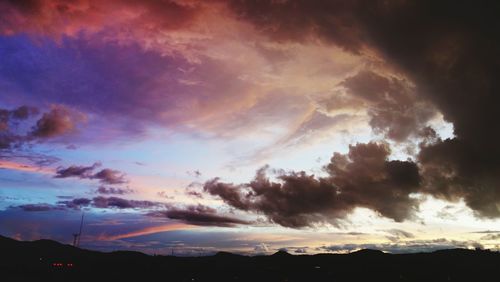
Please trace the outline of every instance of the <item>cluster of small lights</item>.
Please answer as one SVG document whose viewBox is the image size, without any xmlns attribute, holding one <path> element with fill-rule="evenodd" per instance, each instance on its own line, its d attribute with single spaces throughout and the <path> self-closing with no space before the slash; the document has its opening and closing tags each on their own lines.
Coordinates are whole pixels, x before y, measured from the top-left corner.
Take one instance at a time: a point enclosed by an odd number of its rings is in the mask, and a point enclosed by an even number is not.
<svg viewBox="0 0 500 282">
<path fill-rule="evenodd" d="M 55 267 L 72 267 L 74 266 L 73 263 L 52 263 L 52 266 Z"/>
</svg>

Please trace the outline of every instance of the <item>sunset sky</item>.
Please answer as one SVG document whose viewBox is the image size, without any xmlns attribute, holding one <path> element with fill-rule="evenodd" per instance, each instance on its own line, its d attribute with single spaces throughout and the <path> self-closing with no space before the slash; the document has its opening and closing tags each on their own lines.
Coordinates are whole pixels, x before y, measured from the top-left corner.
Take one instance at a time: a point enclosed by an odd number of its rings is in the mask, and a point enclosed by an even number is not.
<svg viewBox="0 0 500 282">
<path fill-rule="evenodd" d="M 455 247 L 500 249 L 500 138 L 498 111 L 500 103 L 500 11 L 493 1 L 432 1 L 264 0 L 260 1 L 184 0 L 74 0 L 0 1 L 0 235 L 22 240 L 51 239 L 70 244 L 85 213 L 80 247 L 106 251 L 122 249 L 161 254 L 203 255 L 222 250 L 248 254 L 272 253 L 284 248 L 291 253 L 347 252 L 363 248 L 374 248 L 393 253 L 424 251 Z"/>
</svg>

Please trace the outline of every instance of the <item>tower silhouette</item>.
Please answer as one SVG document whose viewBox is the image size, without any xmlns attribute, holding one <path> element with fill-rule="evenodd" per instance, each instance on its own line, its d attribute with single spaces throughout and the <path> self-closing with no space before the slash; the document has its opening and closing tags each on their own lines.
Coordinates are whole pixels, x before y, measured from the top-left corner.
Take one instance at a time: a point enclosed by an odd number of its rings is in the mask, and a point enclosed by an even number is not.
<svg viewBox="0 0 500 282">
<path fill-rule="evenodd" d="M 81 234 L 82 234 L 83 221 L 84 217 L 84 213 L 82 211 L 82 215 L 80 225 L 79 232 L 77 233 L 73 233 L 73 245 L 74 247 L 78 247 L 80 243 Z"/>
</svg>

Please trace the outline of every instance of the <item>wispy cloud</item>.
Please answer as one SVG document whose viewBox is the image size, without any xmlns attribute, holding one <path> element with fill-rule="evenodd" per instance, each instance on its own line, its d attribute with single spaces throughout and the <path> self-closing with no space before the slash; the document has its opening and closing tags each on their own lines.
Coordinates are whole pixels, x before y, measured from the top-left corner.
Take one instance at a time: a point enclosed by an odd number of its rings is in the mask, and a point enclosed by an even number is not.
<svg viewBox="0 0 500 282">
<path fill-rule="evenodd" d="M 113 235 L 99 235 L 98 240 L 110 241 L 123 239 L 135 237 L 147 235 L 163 232 L 183 230 L 189 230 L 197 227 L 196 226 L 181 223 L 175 223 L 171 224 L 167 224 L 158 226 L 149 227 L 121 234 Z"/>
</svg>

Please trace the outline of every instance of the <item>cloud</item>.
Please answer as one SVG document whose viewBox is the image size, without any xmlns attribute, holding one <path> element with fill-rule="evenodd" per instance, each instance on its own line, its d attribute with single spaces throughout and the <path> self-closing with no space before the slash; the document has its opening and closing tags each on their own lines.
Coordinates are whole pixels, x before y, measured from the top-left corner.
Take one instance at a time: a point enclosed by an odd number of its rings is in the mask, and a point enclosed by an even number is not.
<svg viewBox="0 0 500 282">
<path fill-rule="evenodd" d="M 346 79 L 339 84 L 344 87 L 348 93 L 347 99 L 352 99 L 350 103 L 363 104 L 367 108 L 370 119 L 369 123 L 375 132 L 385 134 L 386 137 L 400 142 L 405 141 L 412 135 L 417 135 L 427 124 L 432 117 L 436 115 L 436 111 L 430 103 L 423 101 L 422 97 L 416 95 L 415 88 L 407 81 L 403 79 L 395 77 L 385 77 L 385 76 L 370 70 L 364 70 Z M 330 101 L 334 108 L 337 101 Z"/>
<path fill-rule="evenodd" d="M 254 251 L 258 254 L 265 254 L 269 252 L 270 250 L 269 246 L 265 243 L 260 243 L 254 247 Z"/>
<path fill-rule="evenodd" d="M 185 187 L 185 189 L 184 193 L 190 197 L 202 199 L 203 198 L 203 194 L 201 188 L 203 187 L 203 183 L 201 183 L 196 181 L 191 183 Z"/>
<path fill-rule="evenodd" d="M 363 235 L 367 235 L 367 233 L 359 232 L 338 232 L 334 234 L 344 235 L 357 236 Z"/>
<path fill-rule="evenodd" d="M 47 211 L 60 210 L 64 208 L 57 206 L 56 206 L 49 204 L 42 203 L 38 204 L 30 204 L 20 205 L 12 208 L 19 208 L 27 212 L 43 212 Z"/>
<path fill-rule="evenodd" d="M 163 206 L 164 204 L 157 202 L 148 201 L 144 200 L 130 200 L 122 198 L 116 197 L 107 197 L 100 196 L 92 198 L 92 206 L 98 208 L 105 208 L 128 209 L 147 209 L 159 207 Z"/>
<path fill-rule="evenodd" d="M 0 132 L 8 130 L 10 126 L 9 126 L 11 121 L 14 120 L 24 120 L 33 115 L 37 114 L 38 110 L 35 108 L 30 107 L 26 106 L 21 106 L 17 108 L 12 110 L 2 109 L 0 109 Z"/>
<path fill-rule="evenodd" d="M 306 254 L 307 252 L 307 247 L 305 248 L 298 248 L 294 250 L 294 253 L 301 254 Z"/>
<path fill-rule="evenodd" d="M 277 251 L 283 252 L 287 252 L 288 253 L 293 251 L 293 253 L 300 254 L 306 254 L 307 252 L 308 247 L 283 247 L 285 248 L 281 248 Z"/>
<path fill-rule="evenodd" d="M 77 140 L 69 140 L 77 146 L 87 141 L 102 142 L 125 136 L 129 138 L 143 138 L 148 132 L 148 127 L 158 126 L 179 131 L 194 131 L 203 136 L 226 138 L 255 132 L 271 135 L 270 127 L 286 127 L 311 107 L 312 102 L 308 95 L 332 87 L 324 85 L 345 75 L 344 70 L 354 68 L 357 61 L 354 55 L 344 57 L 340 50 L 322 47 L 312 43 L 304 46 L 269 43 L 246 23 L 240 21 L 228 10 L 224 2 L 212 1 L 105 1 L 75 1 L 69 4 L 62 1 L 41 1 L 28 12 L 17 5 L 5 4 L 15 17 L 6 19 L 3 24 L 12 36 L 0 38 L 1 44 L 8 47 L 0 49 L 0 55 L 6 58 L 4 71 L 0 70 L 0 79 L 5 79 L 18 101 L 32 101 L 39 104 L 49 101 L 81 110 L 90 120 Z M 281 52 L 288 60 L 275 62 Z"/>
<path fill-rule="evenodd" d="M 405 238 L 414 238 L 415 236 L 411 233 L 403 230 L 397 229 L 389 229 L 384 231 L 395 236 Z"/>
<path fill-rule="evenodd" d="M 73 165 L 66 168 L 61 167 L 60 166 L 56 172 L 55 178 L 64 178 L 75 177 L 83 179 L 98 179 L 101 183 L 106 184 L 112 185 L 119 184 L 123 184 L 128 182 L 125 176 L 125 174 L 117 170 L 106 168 L 94 173 L 94 170 L 102 164 L 99 163 L 95 163 L 90 166 L 77 166 Z M 104 188 L 100 192 L 123 192 L 126 190 L 112 190 Z"/>
<path fill-rule="evenodd" d="M 93 165 L 89 166 L 77 166 L 73 165 L 66 168 L 64 168 L 60 167 L 56 172 L 55 178 L 61 178 L 76 177 L 84 179 L 87 178 L 92 178 L 92 176 L 93 170 L 101 165 L 100 163 L 94 163 Z"/>
<path fill-rule="evenodd" d="M 498 147 L 499 132 L 491 127 L 492 121 L 497 120 L 497 108 L 500 98 L 497 94 L 500 84 L 497 78 L 500 42 L 497 29 L 499 8 L 494 1 L 478 5 L 453 1 L 371 1 L 367 3 L 360 1 L 269 1 L 243 1 L 231 2 L 230 6 L 241 19 L 252 23 L 258 31 L 277 42 L 288 41 L 304 43 L 313 40 L 335 44 L 355 54 L 376 54 L 393 69 L 397 69 L 415 85 L 414 90 L 420 100 L 428 101 L 443 114 L 445 120 L 454 124 L 455 138 L 436 142 L 422 146 L 419 161 L 427 193 L 448 200 L 464 199 L 467 205 L 475 211 L 478 216 L 493 218 L 500 217 L 500 195 L 498 187 L 500 183 L 500 151 Z M 411 108 L 409 116 L 404 108 L 394 108 L 407 104 L 401 101 L 396 104 L 384 104 L 387 108 L 371 108 L 371 125 L 397 140 L 402 140 L 419 121 L 418 116 L 425 122 L 427 114 L 420 116 L 421 107 Z M 361 73 L 348 87 L 352 88 L 369 86 L 370 97 L 364 95 L 364 99 L 371 99 L 381 93 L 394 97 L 391 92 L 380 92 L 376 90 L 398 85 L 401 81 L 383 79 L 368 73 Z M 357 89 L 352 95 L 361 95 L 365 89 Z"/>
<path fill-rule="evenodd" d="M 40 204 L 29 204 L 16 206 L 12 206 L 9 208 L 19 208 L 25 211 L 35 212 L 57 210 L 66 210 L 68 209 L 79 210 L 85 207 L 90 207 L 102 209 L 135 209 L 150 210 L 154 208 L 164 208 L 165 204 L 164 203 L 141 200 L 131 200 L 118 197 L 108 197 L 98 196 L 91 199 L 85 198 L 75 198 L 75 199 L 59 201 L 55 204 L 48 204 L 44 203 Z"/>
<path fill-rule="evenodd" d="M 14 149 L 13 147 L 18 148 L 28 141 L 29 141 L 30 137 L 25 135 L 17 129 L 20 123 L 25 122 L 29 118 L 36 116 L 39 112 L 37 108 L 23 105 L 17 108 L 11 110 L 5 109 L 0 109 L 0 148 L 5 150 Z"/>
<path fill-rule="evenodd" d="M 28 118 L 37 114 L 38 114 L 38 109 L 33 107 L 25 106 L 21 106 L 17 108 L 12 110 L 2 109 L 0 109 L 0 132 L 8 131 L 11 127 L 11 123 L 14 122 L 28 119 Z"/>
<path fill-rule="evenodd" d="M 486 234 L 496 233 L 500 233 L 500 231 L 494 230 L 482 230 L 484 231 L 479 231 L 471 232 L 471 233 Z"/>
<path fill-rule="evenodd" d="M 202 173 L 198 170 L 193 170 L 195 171 L 189 171 L 185 172 L 188 174 L 186 175 L 192 176 L 196 178 L 197 178 L 201 177 Z"/>
<path fill-rule="evenodd" d="M 500 163 L 497 163 L 495 151 L 485 151 L 486 147 L 478 147 L 478 144 L 473 144 L 459 138 L 455 139 L 449 139 L 425 146 L 421 150 L 418 160 L 421 166 L 422 173 L 425 177 L 425 191 L 439 198 L 451 201 L 457 201 L 463 197 L 466 204 L 475 211 L 478 216 L 494 218 L 500 216 L 500 193 L 497 188 L 500 182 L 497 172 L 500 167 Z"/>
<path fill-rule="evenodd" d="M 127 183 L 127 181 L 124 174 L 117 170 L 107 169 L 103 169 L 92 176 L 91 178 L 95 179 L 99 179 L 100 182 L 106 184 L 122 184 Z"/>
<path fill-rule="evenodd" d="M 186 207 L 185 209 L 181 209 L 172 207 L 165 211 L 161 211 L 153 212 L 148 215 L 158 217 L 165 217 L 171 219 L 179 220 L 187 224 L 206 226 L 231 227 L 234 227 L 238 225 L 246 225 L 250 223 L 244 220 L 231 217 L 224 216 L 218 215 L 215 209 L 205 206 L 199 204 L 195 206 L 194 205 Z"/>
<path fill-rule="evenodd" d="M 61 206 L 63 206 L 67 208 L 79 210 L 80 209 L 83 207 L 89 206 L 91 204 L 92 200 L 85 198 L 77 198 L 75 199 L 62 201 L 58 201 L 57 204 Z"/>
<path fill-rule="evenodd" d="M 70 133 L 75 128 L 76 124 L 84 120 L 84 116 L 76 111 L 72 111 L 65 107 L 60 105 L 51 105 L 50 111 L 46 112 L 37 120 L 35 125 L 32 126 L 30 131 L 25 130 L 29 124 L 39 113 L 39 109 L 34 107 L 24 105 L 11 110 L 5 109 L 0 109 L 0 147 L 1 153 L 0 158 L 31 158 L 36 159 L 36 158 L 49 160 L 51 157 L 35 153 L 31 153 L 31 157 L 22 152 L 31 147 L 34 142 L 43 142 L 50 138 L 55 138 Z M 39 161 L 37 164 L 42 165 Z"/>
<path fill-rule="evenodd" d="M 461 198 L 479 216 L 493 218 L 500 217 L 500 169 L 499 133 L 491 125 L 497 118 L 499 80 L 497 79 L 500 41 L 496 27 L 498 8 L 493 2 L 475 6 L 454 1 L 342 1 L 247 1 L 243 0 L 224 3 L 205 2 L 109 1 L 32 1 L 22 4 L 11 1 L 0 4 L 6 15 L 0 24 L 1 33 L 13 36 L 1 37 L 3 65 L 0 76 L 8 89 L 3 93 L 15 93 L 20 101 L 51 102 L 75 107 L 97 118 L 92 126 L 100 128 L 87 138 L 112 138 L 116 132 L 125 131 L 128 136 L 140 136 L 148 125 L 197 127 L 227 137 L 236 128 L 248 134 L 250 126 L 262 128 L 259 118 L 271 122 L 304 115 L 303 105 L 309 105 L 305 95 L 295 95 L 287 101 L 280 96 L 264 94 L 305 92 L 286 88 L 276 77 L 293 67 L 282 60 L 288 58 L 305 70 L 299 55 L 293 56 L 292 45 L 299 49 L 308 44 L 327 46 L 329 55 L 334 44 L 370 62 L 354 75 L 353 68 L 342 66 L 342 71 L 322 72 L 306 75 L 285 76 L 286 86 L 302 76 L 309 80 L 321 75 L 348 77 L 336 86 L 344 87 L 346 96 L 330 97 L 325 106 L 357 107 L 352 102 L 359 101 L 367 111 L 373 130 L 397 141 L 403 141 L 419 132 L 436 110 L 442 113 L 445 120 L 453 123 L 456 138 L 422 143 L 417 161 L 424 192 L 439 198 L 454 201 Z M 39 140 L 72 132 L 76 126 L 69 114 L 58 106 L 38 120 L 31 135 Z M 200 22 L 205 25 L 222 23 L 249 37 L 251 42 L 266 41 L 258 45 L 257 55 L 237 63 L 233 54 L 256 55 L 254 48 L 238 45 L 242 50 L 223 48 L 221 44 L 235 43 L 226 37 L 188 29 Z M 400 199 L 393 199 L 403 207 L 385 207 L 375 194 L 370 203 L 354 194 L 350 203 L 341 196 L 348 210 L 354 206 L 365 206 L 396 220 L 406 219 L 416 205 L 405 191 Z M 25 136 L 6 131 L 6 122 L 17 114 L 0 111 L 0 147 L 9 149 L 25 143 Z M 323 113 L 312 115 L 296 133 L 300 135 L 308 134 L 308 129 L 323 131 L 336 121 Z M 41 38 L 37 42 L 19 33 L 62 36 L 64 40 L 53 41 Z M 391 162 L 386 171 L 400 169 L 415 171 L 410 162 Z M 301 173 L 288 177 L 316 185 L 321 181 Z M 247 208 L 247 204 L 237 192 L 225 201 Z M 100 180 L 104 183 L 122 181 L 119 176 L 108 171 Z M 305 93 L 320 92 L 325 88 L 312 89 L 308 83 Z M 340 177 L 337 181 L 334 186 L 351 185 Z M 278 104 L 281 108 L 283 115 L 274 113 Z M 268 197 L 251 195 L 250 200 Z M 210 11 L 222 14 L 210 18 Z M 255 212 L 262 209 L 250 205 Z"/>
<path fill-rule="evenodd" d="M 142 229 L 114 235 L 102 235 L 98 237 L 98 240 L 103 240 L 108 241 L 113 240 L 117 240 L 136 237 L 152 234 L 163 232 L 182 230 L 189 230 L 193 228 L 193 226 L 180 223 L 176 223 L 172 224 L 169 224 L 144 228 Z"/>
<path fill-rule="evenodd" d="M 267 35 L 272 39 L 279 42 L 286 41 L 295 41 L 304 42 L 317 39 L 322 39 L 329 43 L 333 42 L 345 49 L 358 52 L 362 47 L 363 43 L 359 39 L 361 33 L 360 28 L 354 24 L 356 15 L 350 14 L 357 4 L 353 1 L 266 1 L 245 1 L 231 1 L 229 5 L 234 11 L 240 19 L 248 21 L 254 24 L 258 30 Z"/>
<path fill-rule="evenodd" d="M 204 186 L 204 191 L 219 197 L 227 204 L 237 209 L 265 214 L 270 221 L 288 227 L 301 227 L 327 222 L 335 224 L 357 207 L 365 207 L 373 210 L 384 216 L 399 222 L 412 217 L 418 206 L 418 201 L 409 196 L 419 190 L 420 179 L 416 164 L 408 161 L 391 161 L 387 159 L 390 153 L 390 148 L 386 144 L 368 143 L 351 145 L 348 154 L 335 153 L 330 162 L 325 168 L 330 176 L 324 177 L 317 177 L 301 172 L 282 173 L 277 176 L 279 182 L 272 182 L 266 175 L 267 166 L 258 170 L 253 181 L 249 183 L 239 185 L 222 183 L 216 178 L 206 182 Z"/>
<path fill-rule="evenodd" d="M 24 120 L 36 115 L 40 112 L 39 111 L 37 108 L 28 106 L 21 106 L 11 111 L 11 114 L 14 119 L 20 120 Z"/>
<path fill-rule="evenodd" d="M 0 156 L 0 165 L 0 169 L 5 169 L 21 171 L 36 173 L 47 174 L 54 174 L 54 169 L 50 168 L 43 167 L 39 165 L 30 165 L 14 161 L 5 161 L 1 160 L 5 156 Z"/>
<path fill-rule="evenodd" d="M 203 194 L 201 192 L 190 190 L 186 190 L 185 194 L 189 196 L 192 196 L 193 197 L 202 199 L 203 198 Z"/>
<path fill-rule="evenodd" d="M 456 138 L 439 141 L 423 146 L 418 159 L 426 182 L 426 188 L 428 192 L 441 199 L 452 200 L 463 198 L 466 204 L 475 211 L 478 216 L 492 218 L 500 218 L 500 194 L 497 187 L 500 183 L 498 171 L 500 167 L 500 151 L 495 141 L 500 137 L 499 133 L 491 128 L 491 121 L 496 118 L 496 108 L 492 106 L 500 102 L 500 98 L 495 94 L 500 85 L 495 75 L 498 66 L 494 62 L 500 59 L 497 50 L 500 46 L 500 42 L 491 23 L 499 21 L 495 15 L 499 8 L 488 5 L 471 7 L 462 3 L 453 5 L 453 12 L 441 5 L 417 5 L 417 15 L 424 15 L 429 7 L 440 13 L 440 17 L 428 17 L 424 25 L 413 25 L 412 33 L 417 37 L 412 37 L 418 44 L 411 46 L 403 43 L 409 35 L 395 28 L 381 35 L 380 40 L 384 42 L 393 42 L 395 36 L 401 36 L 393 47 L 397 55 L 395 59 L 427 91 L 422 91 L 441 111 L 446 119 L 453 123 Z M 405 15 L 409 12 L 408 7 L 403 6 L 398 13 Z M 397 18 L 391 13 L 388 24 Z M 420 48 L 424 41 L 426 48 Z M 431 34 L 424 30 L 432 30 Z"/>
<path fill-rule="evenodd" d="M 165 56 L 162 51 L 144 47 L 136 40 L 123 44 L 109 39 L 117 35 L 113 33 L 108 36 L 101 34 L 68 38 L 59 44 L 46 40 L 37 45 L 32 39 L 22 36 L 7 38 L 0 38 L 1 43 L 10 47 L 0 50 L 0 56 L 7 58 L 4 69 L 0 70 L 0 79 L 9 82 L 10 91 L 17 93 L 16 99 L 20 102 L 29 101 L 39 104 L 49 101 L 56 104 L 80 110 L 88 119 L 86 126 L 78 131 L 84 135 L 70 141 L 76 145 L 88 140 L 103 142 L 121 136 L 140 138 L 144 136 L 146 128 L 152 126 L 175 127 L 180 130 L 186 127 L 198 127 L 204 131 L 227 134 L 229 130 L 221 123 L 237 123 L 235 118 L 227 119 L 227 115 L 235 115 L 250 108 L 257 94 L 265 94 L 258 91 L 251 91 L 256 85 L 252 82 L 241 78 L 242 69 L 239 64 L 233 65 L 222 59 L 201 55 L 202 60 L 195 64 L 180 55 Z M 56 114 L 48 115 L 40 121 L 33 134 L 40 137 L 48 137 L 52 134 L 72 132 L 75 128 L 74 119 L 60 110 L 54 110 Z M 184 84 L 184 80 L 197 80 L 199 84 Z M 241 93 L 238 99 L 232 94 L 236 92 Z M 184 68 L 192 71 L 183 73 Z M 225 107 L 219 102 L 225 100 Z"/>
<path fill-rule="evenodd" d="M 132 189 L 126 188 L 117 188 L 113 187 L 99 186 L 97 190 L 95 192 L 99 194 L 107 195 L 112 194 L 121 195 L 128 194 L 134 192 Z"/>
<path fill-rule="evenodd" d="M 171 200 L 175 198 L 174 196 L 170 196 L 169 193 L 168 193 L 165 191 L 159 191 L 161 192 L 157 192 L 157 195 L 162 198 L 169 199 Z"/>
<path fill-rule="evenodd" d="M 415 235 L 407 231 L 402 230 L 398 229 L 388 229 L 390 230 L 385 230 L 383 231 L 391 235 L 385 237 L 389 239 L 389 240 L 393 242 L 397 242 L 403 239 L 415 238 Z"/>
<path fill-rule="evenodd" d="M 316 250 L 331 252 L 350 252 L 363 249 L 374 249 L 396 254 L 401 253 L 431 252 L 445 249 L 466 248 L 478 248 L 482 249 L 484 248 L 480 243 L 473 241 L 464 241 L 450 240 L 443 238 L 428 240 L 414 240 L 398 243 L 365 244 L 344 244 L 325 246 L 320 247 Z"/>
<path fill-rule="evenodd" d="M 81 121 L 85 120 L 85 117 L 81 114 L 74 113 L 64 106 L 60 105 L 53 105 L 51 110 L 48 112 L 43 114 L 41 118 L 37 121 L 36 125 L 32 129 L 30 135 L 36 138 L 49 138 L 58 136 L 66 134 L 75 130 L 75 123 Z"/>
<path fill-rule="evenodd" d="M 493 233 L 485 235 L 480 238 L 482 240 L 500 240 L 500 232 L 496 233 Z"/>
<path fill-rule="evenodd" d="M 0 23 L 0 34 L 9 35 L 21 32 L 49 35 L 59 38 L 63 35 L 73 36 L 84 30 L 88 32 L 99 32 L 105 27 L 112 27 L 136 25 L 135 34 L 162 30 L 164 31 L 177 29 L 190 23 L 200 9 L 194 0 L 186 5 L 178 1 L 109 1 L 103 2 L 95 0 L 87 1 L 81 0 L 68 2 L 61 0 L 42 1 L 36 0 L 34 1 L 3 1 L 0 6 L 8 16 L 4 17 Z"/>
</svg>

